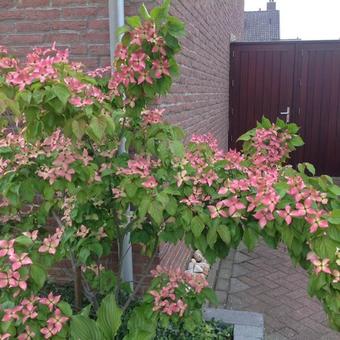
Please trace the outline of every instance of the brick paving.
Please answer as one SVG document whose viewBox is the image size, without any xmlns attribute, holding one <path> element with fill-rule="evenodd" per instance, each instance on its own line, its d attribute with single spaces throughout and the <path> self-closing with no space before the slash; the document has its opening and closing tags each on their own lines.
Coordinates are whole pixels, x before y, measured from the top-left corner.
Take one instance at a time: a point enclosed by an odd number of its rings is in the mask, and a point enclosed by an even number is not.
<svg viewBox="0 0 340 340">
<path fill-rule="evenodd" d="M 327 319 L 320 303 L 315 299 L 311 299 L 306 292 L 308 278 L 303 269 L 294 267 L 283 245 L 278 250 L 274 250 L 261 243 L 251 254 L 243 246 L 237 251 L 232 253 L 211 270 L 214 275 L 213 285 L 220 301 L 220 307 L 242 311 L 259 312 L 264 314 L 266 340 L 340 340 L 340 334 L 330 329 L 327 324 Z"/>
</svg>

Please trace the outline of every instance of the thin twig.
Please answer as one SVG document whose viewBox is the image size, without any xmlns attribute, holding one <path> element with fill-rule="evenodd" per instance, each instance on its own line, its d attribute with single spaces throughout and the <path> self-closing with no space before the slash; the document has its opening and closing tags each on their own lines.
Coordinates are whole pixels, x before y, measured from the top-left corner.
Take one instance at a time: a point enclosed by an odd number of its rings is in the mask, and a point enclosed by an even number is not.
<svg viewBox="0 0 340 340">
<path fill-rule="evenodd" d="M 93 307 L 97 310 L 99 306 L 99 303 L 97 297 L 95 293 L 91 288 L 84 274 L 81 271 L 81 285 L 83 289 L 84 293 L 84 294 L 88 300 L 92 303 Z M 78 267 L 80 266 L 77 264 L 76 258 L 73 252 L 71 250 L 70 254 L 71 254 L 70 258 L 74 274 L 76 275 Z M 52 215 L 55 220 L 60 228 L 62 228 L 63 224 L 61 220 L 57 214 L 53 211 L 52 210 Z"/>
</svg>

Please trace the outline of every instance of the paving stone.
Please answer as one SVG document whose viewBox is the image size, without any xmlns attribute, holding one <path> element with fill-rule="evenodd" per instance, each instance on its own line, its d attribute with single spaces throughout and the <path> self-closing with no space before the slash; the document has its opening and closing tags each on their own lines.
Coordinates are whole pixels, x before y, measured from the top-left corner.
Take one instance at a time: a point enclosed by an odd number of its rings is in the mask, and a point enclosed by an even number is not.
<svg viewBox="0 0 340 340">
<path fill-rule="evenodd" d="M 269 334 L 265 336 L 265 340 L 285 340 L 289 339 L 278 332 L 274 332 L 274 333 Z"/>
<path fill-rule="evenodd" d="M 243 265 L 236 264 L 235 263 L 232 269 L 232 276 L 235 277 L 243 276 L 249 272 L 250 271 L 242 266 Z"/>
<path fill-rule="evenodd" d="M 319 339 L 322 340 L 339 340 L 339 335 L 337 334 L 332 333 L 332 334 L 329 333 L 324 335 Z"/>
<path fill-rule="evenodd" d="M 236 278 L 231 278 L 230 282 L 230 286 L 229 293 L 234 293 L 242 291 L 247 289 L 250 288 L 249 286 Z"/>
<path fill-rule="evenodd" d="M 229 290 L 229 280 L 227 279 L 219 278 L 217 279 L 216 288 L 217 290 L 224 291 L 228 292 Z"/>
<path fill-rule="evenodd" d="M 219 303 L 220 306 L 224 306 L 226 304 L 227 298 L 227 292 L 225 291 L 220 291 L 216 290 L 215 292 L 217 296 Z"/>
<path fill-rule="evenodd" d="M 272 317 L 268 314 L 266 314 L 265 317 L 265 328 L 267 333 L 267 327 L 269 327 L 274 330 L 276 331 L 282 328 L 283 326 L 282 322 L 281 322 L 275 318 Z"/>
<path fill-rule="evenodd" d="M 252 259 L 251 258 L 251 257 L 247 255 L 240 252 L 236 252 L 234 259 L 234 263 L 240 263 L 245 262 Z"/>
<path fill-rule="evenodd" d="M 292 338 L 296 336 L 297 334 L 297 332 L 292 329 L 288 327 L 285 327 L 281 329 L 280 328 L 279 333 L 288 338 Z"/>
<path fill-rule="evenodd" d="M 224 269 L 220 269 L 219 274 L 219 278 L 228 279 L 231 277 L 232 273 L 231 269 L 229 270 Z"/>
</svg>

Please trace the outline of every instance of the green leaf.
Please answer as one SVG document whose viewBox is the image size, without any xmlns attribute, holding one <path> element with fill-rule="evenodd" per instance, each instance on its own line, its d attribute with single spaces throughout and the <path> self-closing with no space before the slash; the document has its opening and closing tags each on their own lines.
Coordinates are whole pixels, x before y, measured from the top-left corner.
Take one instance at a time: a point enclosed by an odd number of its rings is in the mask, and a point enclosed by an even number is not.
<svg viewBox="0 0 340 340">
<path fill-rule="evenodd" d="M 205 225 L 202 220 L 199 216 L 195 216 L 192 220 L 191 223 L 191 230 L 196 238 L 198 239 L 201 235 L 205 227 Z"/>
<path fill-rule="evenodd" d="M 271 121 L 267 118 L 266 117 L 262 117 L 261 124 L 265 129 L 269 129 L 273 126 L 272 125 Z"/>
<path fill-rule="evenodd" d="M 46 186 L 43 191 L 44 196 L 46 200 L 52 200 L 54 197 L 55 192 L 53 188 L 54 187 L 48 186 Z"/>
<path fill-rule="evenodd" d="M 168 32 L 173 36 L 177 38 L 184 36 L 185 32 L 185 25 L 182 21 L 175 17 L 172 16 L 168 18 Z"/>
<path fill-rule="evenodd" d="M 47 273 L 46 272 L 40 265 L 36 264 L 32 264 L 30 268 L 30 272 L 32 280 L 34 281 L 39 288 L 42 288 L 45 282 L 47 277 Z"/>
<path fill-rule="evenodd" d="M 135 196 L 138 189 L 137 185 L 133 183 L 129 182 L 131 183 L 126 183 L 125 188 L 125 192 L 126 190 L 127 195 L 129 198 L 133 198 Z"/>
<path fill-rule="evenodd" d="M 169 200 L 165 208 L 165 209 L 169 215 L 174 216 L 176 216 L 175 215 L 177 211 L 178 203 L 177 205 L 177 201 L 173 196 L 172 198 L 170 195 Z"/>
<path fill-rule="evenodd" d="M 291 139 L 291 141 L 292 145 L 296 147 L 303 146 L 304 144 L 304 142 L 300 136 L 296 135 Z"/>
<path fill-rule="evenodd" d="M 156 223 L 158 225 L 160 225 L 162 223 L 163 219 L 163 206 L 157 201 L 153 201 L 150 206 L 148 210 L 149 213 L 152 218 Z"/>
<path fill-rule="evenodd" d="M 216 294 L 213 289 L 207 287 L 202 290 L 202 294 L 207 298 L 210 303 L 216 306 L 217 306 L 219 302 L 217 297 Z"/>
<path fill-rule="evenodd" d="M 340 209 L 337 209 L 332 211 L 329 218 L 328 219 L 329 222 L 336 225 L 339 224 L 340 224 Z"/>
<path fill-rule="evenodd" d="M 246 228 L 244 231 L 243 240 L 244 243 L 248 249 L 250 251 L 254 250 L 256 246 L 257 238 L 258 240 L 258 235 L 255 231 L 250 228 Z"/>
<path fill-rule="evenodd" d="M 63 301 L 57 304 L 58 307 L 65 316 L 70 317 L 71 317 L 73 313 L 72 310 L 71 306 L 67 303 L 67 302 Z"/>
<path fill-rule="evenodd" d="M 217 230 L 216 226 L 212 225 L 214 226 L 209 227 L 207 237 L 207 242 L 210 248 L 213 249 L 215 244 L 217 241 Z"/>
<path fill-rule="evenodd" d="M 142 18 L 146 20 L 152 19 L 151 18 L 151 17 L 145 5 L 146 4 L 142 4 L 139 10 L 139 13 Z"/>
<path fill-rule="evenodd" d="M 289 226 L 284 225 L 282 232 L 282 238 L 284 242 L 288 247 L 289 248 L 293 247 L 292 246 L 293 241 L 294 237 L 294 233 L 291 227 Z"/>
<path fill-rule="evenodd" d="M 32 93 L 26 90 L 22 91 L 17 94 L 17 99 L 21 100 L 26 104 L 30 104 L 32 97 Z"/>
<path fill-rule="evenodd" d="M 67 102 L 70 96 L 70 94 L 69 90 L 66 85 L 61 84 L 57 84 L 52 86 L 52 90 L 55 94 L 58 99 L 65 105 Z"/>
<path fill-rule="evenodd" d="M 32 203 L 35 196 L 35 189 L 33 181 L 31 181 L 30 179 L 23 181 L 20 187 L 20 196 L 22 200 L 28 203 Z"/>
<path fill-rule="evenodd" d="M 239 137 L 237 141 L 247 141 L 251 140 L 251 139 L 253 136 L 253 130 L 252 130 L 250 131 L 249 131 Z"/>
<path fill-rule="evenodd" d="M 327 233 L 330 238 L 339 244 L 340 244 L 340 225 L 335 226 L 333 225 L 331 226 L 329 226 L 328 230 L 327 228 Z"/>
<path fill-rule="evenodd" d="M 114 119 L 111 117 L 107 115 L 102 115 L 102 116 L 106 123 L 106 132 L 107 132 L 109 136 L 114 136 L 115 132 L 115 126 Z"/>
<path fill-rule="evenodd" d="M 89 249 L 86 248 L 82 248 L 79 253 L 78 257 L 81 262 L 81 263 L 85 264 L 87 260 L 87 259 L 90 255 L 90 253 Z"/>
<path fill-rule="evenodd" d="M 287 183 L 279 182 L 278 184 L 274 185 L 274 187 L 278 194 L 282 197 L 288 192 L 290 187 Z"/>
<path fill-rule="evenodd" d="M 130 27 L 127 25 L 125 25 L 120 27 L 116 30 L 116 34 L 117 36 L 121 36 L 121 35 L 130 31 Z"/>
<path fill-rule="evenodd" d="M 287 125 L 288 132 L 291 134 L 296 134 L 299 130 L 300 128 L 295 123 L 291 123 Z"/>
<path fill-rule="evenodd" d="M 80 315 L 87 317 L 89 317 L 91 310 L 92 305 L 90 304 L 88 305 L 82 309 Z"/>
<path fill-rule="evenodd" d="M 98 326 L 95 321 L 85 316 L 81 315 L 76 315 L 78 316 L 73 317 L 71 321 L 70 327 L 71 333 L 71 339 L 74 340 L 103 340 L 100 330 Z"/>
<path fill-rule="evenodd" d="M 15 240 L 15 244 L 21 245 L 25 247 L 30 247 L 33 243 L 32 239 L 26 236 L 23 235 L 18 237 Z"/>
<path fill-rule="evenodd" d="M 331 239 L 322 237 L 317 239 L 313 240 L 313 249 L 315 250 L 316 254 L 320 256 L 322 258 L 333 258 L 336 251 L 338 244 Z"/>
<path fill-rule="evenodd" d="M 334 194 L 338 196 L 340 196 L 340 187 L 336 185 L 333 185 L 329 187 L 329 191 Z"/>
<path fill-rule="evenodd" d="M 146 304 L 134 308 L 129 319 L 128 324 L 128 328 L 129 332 L 125 335 L 124 340 L 151 340 L 155 339 L 156 334 L 157 322 L 157 318 L 156 313 L 152 313 L 152 305 Z"/>
<path fill-rule="evenodd" d="M 71 125 L 72 127 L 72 132 L 77 139 L 80 140 L 83 136 L 85 133 L 87 127 L 87 123 L 83 120 L 73 120 Z"/>
<path fill-rule="evenodd" d="M 131 17 L 127 17 L 126 20 L 127 24 L 134 28 L 139 27 L 142 25 L 141 20 L 139 16 L 129 16 Z"/>
<path fill-rule="evenodd" d="M 220 225 L 218 226 L 217 227 L 217 232 L 222 240 L 226 245 L 229 245 L 231 241 L 231 234 L 229 229 L 228 226 L 224 225 Z"/>
<path fill-rule="evenodd" d="M 97 117 L 93 117 L 88 128 L 89 135 L 95 140 L 100 141 L 103 139 L 105 132 L 106 126 L 103 122 L 102 120 L 101 120 Z"/>
<path fill-rule="evenodd" d="M 315 176 L 316 170 L 314 166 L 315 165 L 313 165 L 310 163 L 306 162 L 305 164 L 308 171 L 314 176 Z"/>
<path fill-rule="evenodd" d="M 146 215 L 150 206 L 151 202 L 151 200 L 149 196 L 145 196 L 142 200 L 138 207 L 139 216 L 142 218 L 144 218 Z"/>
<path fill-rule="evenodd" d="M 195 330 L 198 326 L 196 322 L 191 317 L 187 317 L 185 318 L 184 319 L 184 326 L 183 324 L 184 329 L 190 333 L 194 333 Z"/>
<path fill-rule="evenodd" d="M 106 339 L 113 339 L 116 335 L 119 328 L 121 324 L 122 311 L 121 310 L 116 303 L 114 294 L 110 294 L 105 297 L 102 301 L 97 313 L 98 316 L 97 323 L 100 329 L 104 335 Z"/>
<path fill-rule="evenodd" d="M 178 157 L 181 158 L 183 157 L 185 153 L 184 146 L 180 141 L 172 141 L 174 142 L 170 143 L 170 149 L 173 154 Z"/>
</svg>

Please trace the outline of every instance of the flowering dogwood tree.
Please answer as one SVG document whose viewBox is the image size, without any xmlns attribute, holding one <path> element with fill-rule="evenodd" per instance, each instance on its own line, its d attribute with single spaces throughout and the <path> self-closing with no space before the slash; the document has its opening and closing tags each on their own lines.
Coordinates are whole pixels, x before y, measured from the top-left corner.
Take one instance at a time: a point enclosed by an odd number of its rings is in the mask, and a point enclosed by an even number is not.
<svg viewBox="0 0 340 340">
<path fill-rule="evenodd" d="M 292 260 L 307 270 L 310 276 L 308 291 L 322 302 L 333 327 L 340 329 L 340 190 L 328 176 L 309 177 L 305 172 L 315 175 L 312 164 L 300 164 L 297 170 L 285 165 L 291 151 L 303 144 L 296 125 L 279 121 L 274 125 L 264 118 L 257 128 L 239 138 L 244 141 L 243 153 L 219 150 L 217 141 L 210 135 L 192 137 L 187 146 L 183 144 L 184 132 L 179 128 L 163 121 L 164 110 L 147 108 L 158 96 L 166 94 L 179 71 L 174 55 L 181 49 L 178 40 L 184 32 L 183 24 L 176 18 L 169 15 L 169 0 L 162 5 L 149 13 L 143 5 L 138 16 L 127 19 L 128 26 L 121 28 L 122 41 L 115 51 L 114 72 L 109 68 L 86 72 L 81 64 L 69 60 L 68 51 L 35 48 L 22 63 L 10 55 L 4 46 L 0 48 L 0 105 L 2 132 L 0 143 L 0 221 L 1 225 L 0 250 L 0 339 L 114 339 L 121 326 L 123 316 L 129 316 L 125 339 L 153 339 L 158 323 L 166 325 L 170 320 L 192 331 L 202 320 L 201 309 L 206 300 L 215 301 L 214 296 L 204 277 L 158 267 L 152 271 L 154 279 L 143 299 L 127 314 L 140 287 L 140 283 L 123 304 L 117 302 L 124 285 L 120 278 L 121 264 L 125 253 L 120 256 L 118 274 L 104 266 L 102 259 L 111 254 L 113 245 L 121 249 L 125 235 L 131 234 L 132 243 L 142 245 L 143 252 L 150 257 L 149 270 L 161 242 L 177 242 L 183 238 L 188 246 L 200 250 L 211 263 L 227 255 L 231 247 L 236 248 L 242 240 L 251 251 L 260 236 L 273 248 L 282 240 L 286 245 Z M 49 269 L 61 259 L 70 259 L 75 270 L 81 268 L 81 280 L 85 294 L 91 304 L 80 312 L 72 309 L 60 296 L 41 294 Z M 124 142 L 126 152 L 118 152 Z"/>
</svg>

